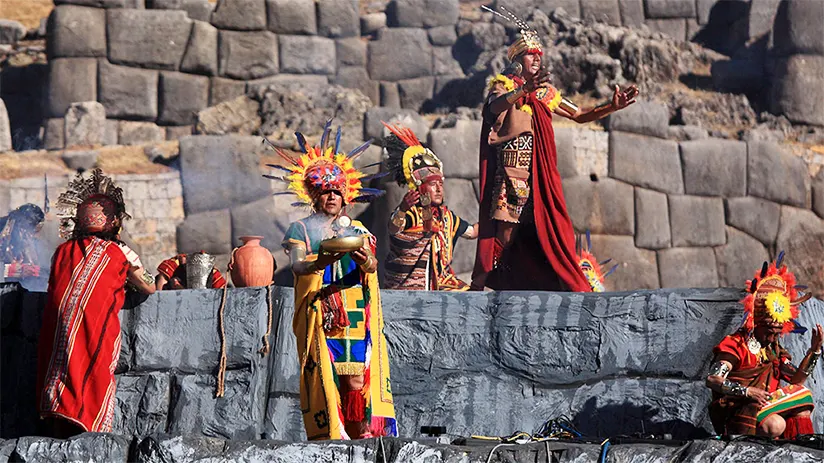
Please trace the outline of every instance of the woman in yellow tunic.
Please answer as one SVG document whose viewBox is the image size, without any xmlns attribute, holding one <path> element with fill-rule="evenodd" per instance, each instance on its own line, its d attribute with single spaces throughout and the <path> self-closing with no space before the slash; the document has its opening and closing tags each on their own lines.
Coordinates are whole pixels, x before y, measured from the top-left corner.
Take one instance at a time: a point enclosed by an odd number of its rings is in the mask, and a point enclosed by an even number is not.
<svg viewBox="0 0 824 463">
<path fill-rule="evenodd" d="M 350 220 L 343 211 L 346 204 L 371 200 L 383 192 L 362 187 L 364 175 L 353 167 L 353 160 L 368 147 L 367 143 L 347 154 L 339 151 L 340 128 L 333 148 L 327 147 L 330 131 L 328 122 L 320 146 L 308 148 L 302 135 L 297 134 L 303 155 L 297 160 L 279 152 L 290 164 L 287 168 L 271 166 L 288 170 L 289 191 L 300 198 L 299 204 L 310 205 L 315 213 L 290 225 L 282 244 L 290 257 L 295 278 L 295 311 L 293 329 L 296 336 L 301 371 L 300 384 L 301 408 L 308 440 L 366 438 L 379 435 L 398 436 L 390 383 L 388 357 L 376 270 L 375 239 L 360 222 Z M 320 243 L 325 239 L 355 235 L 363 237 L 363 247 L 348 253 L 326 252 Z"/>
</svg>

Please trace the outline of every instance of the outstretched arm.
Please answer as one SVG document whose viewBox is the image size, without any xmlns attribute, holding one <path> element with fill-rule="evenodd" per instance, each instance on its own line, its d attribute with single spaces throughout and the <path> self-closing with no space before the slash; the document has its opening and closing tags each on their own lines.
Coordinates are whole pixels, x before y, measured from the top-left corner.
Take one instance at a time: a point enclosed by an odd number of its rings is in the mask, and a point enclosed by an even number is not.
<svg viewBox="0 0 824 463">
<path fill-rule="evenodd" d="M 813 372 L 818 361 L 821 355 L 822 344 L 824 341 L 824 331 L 819 323 L 818 323 L 812 332 L 812 339 L 811 346 L 792 378 L 790 382 L 797 385 L 803 385 L 807 379 Z"/>
<path fill-rule="evenodd" d="M 584 108 L 579 108 L 564 98 L 561 105 L 555 110 L 556 114 L 566 117 L 580 123 L 586 123 L 601 119 L 612 113 L 625 108 L 635 102 L 639 92 L 636 86 L 632 85 L 622 92 L 616 84 L 611 101 L 594 107 Z"/>
<path fill-rule="evenodd" d="M 728 379 L 727 377 L 732 368 L 732 364 L 724 360 L 718 360 L 713 362 L 705 383 L 707 387 L 716 392 L 725 395 L 735 397 L 748 398 L 762 406 L 766 405 L 770 398 L 770 394 L 762 389 L 751 387 L 746 387 L 737 382 Z"/>
<path fill-rule="evenodd" d="M 489 106 L 491 112 L 495 115 L 497 115 L 511 108 L 518 99 L 540 88 L 546 88 L 550 86 L 551 74 L 543 68 L 539 73 L 527 80 L 523 86 L 514 89 L 508 92 L 505 91 L 502 84 L 498 84 L 500 87 L 494 87 L 492 92 L 489 97 L 490 101 Z"/>
</svg>

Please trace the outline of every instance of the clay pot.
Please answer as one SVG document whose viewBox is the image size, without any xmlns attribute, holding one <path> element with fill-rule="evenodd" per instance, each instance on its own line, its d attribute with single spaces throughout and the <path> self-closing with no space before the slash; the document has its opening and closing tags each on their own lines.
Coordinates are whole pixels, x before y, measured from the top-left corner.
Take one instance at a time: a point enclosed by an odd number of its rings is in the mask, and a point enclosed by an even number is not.
<svg viewBox="0 0 824 463">
<path fill-rule="evenodd" d="M 229 264 L 229 269 L 234 287 L 243 287 L 266 286 L 270 285 L 273 281 L 274 265 L 274 260 L 272 255 L 268 249 L 260 246 L 260 241 L 264 238 L 261 236 L 243 236 L 239 238 L 245 243 L 242 246 L 235 248 L 232 252 L 231 260 Z"/>
</svg>

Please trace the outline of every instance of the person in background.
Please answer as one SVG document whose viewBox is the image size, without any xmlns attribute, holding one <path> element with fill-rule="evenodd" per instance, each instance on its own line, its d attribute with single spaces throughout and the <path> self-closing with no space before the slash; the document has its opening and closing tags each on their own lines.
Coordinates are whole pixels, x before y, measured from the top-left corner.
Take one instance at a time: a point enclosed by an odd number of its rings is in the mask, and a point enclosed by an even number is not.
<svg viewBox="0 0 824 463">
<path fill-rule="evenodd" d="M 158 275 L 156 276 L 155 285 L 157 290 L 176 290 L 187 289 L 187 254 L 179 254 L 171 258 L 167 259 L 160 263 L 157 269 Z M 226 280 L 217 268 L 212 267 L 210 274 L 207 278 L 206 287 L 214 289 L 223 288 L 226 284 Z"/>
</svg>

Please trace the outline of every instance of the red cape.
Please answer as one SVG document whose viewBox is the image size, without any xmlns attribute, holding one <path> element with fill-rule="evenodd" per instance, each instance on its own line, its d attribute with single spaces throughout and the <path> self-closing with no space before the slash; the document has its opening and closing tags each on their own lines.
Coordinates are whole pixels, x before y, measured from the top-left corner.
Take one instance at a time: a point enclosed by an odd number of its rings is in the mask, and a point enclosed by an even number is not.
<svg viewBox="0 0 824 463">
<path fill-rule="evenodd" d="M 537 290 L 591 292 L 591 287 L 577 263 L 573 226 L 566 209 L 561 179 L 557 169 L 557 158 L 551 112 L 545 104 L 537 99 L 533 93 L 526 96 L 526 101 L 533 109 L 534 152 L 531 176 L 531 186 L 534 214 L 534 223 L 523 223 L 516 229 L 511 245 L 503 252 L 497 269 L 492 270 L 496 236 L 495 222 L 490 217 L 492 187 L 497 164 L 495 149 L 488 144 L 488 138 L 494 118 L 485 105 L 480 144 L 480 203 L 479 236 L 473 278 L 473 289 L 478 289 L 477 279 L 489 274 L 485 285 L 496 290 Z"/>
</svg>

